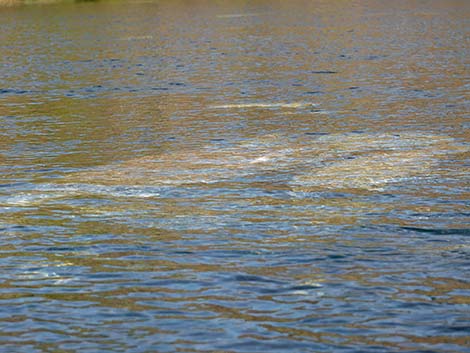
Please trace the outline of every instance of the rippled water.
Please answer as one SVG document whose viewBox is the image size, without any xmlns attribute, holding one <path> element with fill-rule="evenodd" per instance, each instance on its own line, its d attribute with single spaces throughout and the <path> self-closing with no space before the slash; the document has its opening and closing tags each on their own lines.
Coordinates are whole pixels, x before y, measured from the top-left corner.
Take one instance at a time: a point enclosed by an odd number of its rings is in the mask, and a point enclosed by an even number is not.
<svg viewBox="0 0 470 353">
<path fill-rule="evenodd" d="M 470 5 L 468 1 L 226 1 L 161 1 L 107 1 L 0 7 L 0 352 L 444 352 L 466 352 L 470 349 L 469 136 L 469 31 Z"/>
</svg>

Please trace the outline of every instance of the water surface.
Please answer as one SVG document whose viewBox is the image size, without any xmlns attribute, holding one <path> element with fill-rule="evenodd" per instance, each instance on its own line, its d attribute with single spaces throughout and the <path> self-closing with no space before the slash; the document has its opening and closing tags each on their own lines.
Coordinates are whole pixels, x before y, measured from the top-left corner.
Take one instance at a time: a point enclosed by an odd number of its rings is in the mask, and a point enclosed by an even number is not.
<svg viewBox="0 0 470 353">
<path fill-rule="evenodd" d="M 0 352 L 258 352 L 465 352 L 469 350 L 470 268 L 468 72 L 470 7 L 468 1 L 387 2 L 379 1 L 228 1 L 105 1 L 0 7 Z"/>
</svg>

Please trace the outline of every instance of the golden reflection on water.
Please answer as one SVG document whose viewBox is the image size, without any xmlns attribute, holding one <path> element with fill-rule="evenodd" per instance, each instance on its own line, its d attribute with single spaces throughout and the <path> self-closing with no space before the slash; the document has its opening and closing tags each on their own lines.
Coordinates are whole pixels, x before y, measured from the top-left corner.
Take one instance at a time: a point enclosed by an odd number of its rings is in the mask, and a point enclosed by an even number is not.
<svg viewBox="0 0 470 353">
<path fill-rule="evenodd" d="M 0 120 L 0 302 L 1 345 L 12 351 L 129 351 L 150 341 L 149 351 L 227 351 L 276 350 L 309 351 L 358 350 L 401 350 L 464 351 L 470 342 L 464 334 L 469 285 L 464 273 L 468 254 L 468 174 L 467 31 L 464 25 L 470 10 L 465 1 L 394 2 L 350 1 L 236 1 L 224 2 L 194 1 L 107 1 L 0 7 Z"/>
</svg>

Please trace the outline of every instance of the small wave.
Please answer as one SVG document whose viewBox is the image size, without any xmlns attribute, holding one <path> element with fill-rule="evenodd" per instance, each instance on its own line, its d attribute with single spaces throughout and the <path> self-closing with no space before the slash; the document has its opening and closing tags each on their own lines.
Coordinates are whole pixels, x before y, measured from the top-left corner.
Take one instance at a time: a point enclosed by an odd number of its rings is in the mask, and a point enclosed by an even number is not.
<svg viewBox="0 0 470 353">
<path fill-rule="evenodd" d="M 338 73 L 337 71 L 329 70 L 315 70 L 317 71 L 312 71 L 313 74 L 334 74 Z"/>
<path fill-rule="evenodd" d="M 241 13 L 239 14 L 226 14 L 218 15 L 215 17 L 220 18 L 227 19 L 236 18 L 253 17 L 259 16 L 259 14 L 257 13 Z"/>
<path fill-rule="evenodd" d="M 466 228 L 458 229 L 454 228 L 444 229 L 429 228 L 411 227 L 403 226 L 405 227 L 401 227 L 401 229 L 421 233 L 427 233 L 437 235 L 470 235 L 470 228 Z"/>
<path fill-rule="evenodd" d="M 125 197 L 148 198 L 157 197 L 160 195 L 159 191 L 154 187 L 142 186 L 144 187 L 134 186 L 111 186 L 91 184 L 65 184 L 61 185 L 47 184 L 37 186 L 31 190 L 21 192 L 15 195 L 3 198 L 0 200 L 3 206 L 35 206 L 53 200 L 65 199 L 81 195 L 104 195 L 114 197 Z"/>
<path fill-rule="evenodd" d="M 151 35 L 142 35 L 138 36 L 128 36 L 119 38 L 119 40 L 126 41 L 143 40 L 148 40 L 153 39 L 153 36 Z"/>
<path fill-rule="evenodd" d="M 318 105 L 314 103 L 301 102 L 285 103 L 269 103 L 255 102 L 253 103 L 230 104 L 222 105 L 213 105 L 209 107 L 212 109 L 248 109 L 252 108 L 263 109 L 281 108 L 292 109 L 296 109 L 310 107 L 314 107 Z"/>
<path fill-rule="evenodd" d="M 34 206 L 43 203 L 48 200 L 53 199 L 59 199 L 67 196 L 71 196 L 70 194 L 61 192 L 57 192 L 39 193 L 36 191 L 29 192 L 22 192 L 18 194 L 8 197 L 1 199 L 2 206 L 10 207 L 11 206 Z"/>
<path fill-rule="evenodd" d="M 33 92 L 25 90 L 19 89 L 14 89 L 0 88 L 0 95 L 7 94 L 20 95 L 30 93 L 32 93 Z"/>
</svg>

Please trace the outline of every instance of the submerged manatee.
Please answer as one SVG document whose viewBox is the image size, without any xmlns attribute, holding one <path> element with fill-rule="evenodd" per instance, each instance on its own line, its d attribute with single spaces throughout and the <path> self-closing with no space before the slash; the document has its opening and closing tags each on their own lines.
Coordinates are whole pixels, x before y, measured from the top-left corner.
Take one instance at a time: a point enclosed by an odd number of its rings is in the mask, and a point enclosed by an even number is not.
<svg viewBox="0 0 470 353">
<path fill-rule="evenodd" d="M 223 148 L 219 148 L 209 145 L 195 150 L 183 149 L 157 155 L 145 156 L 70 174 L 52 184 L 35 184 L 33 189 L 27 189 L 15 195 L 0 197 L 0 204 L 7 207 L 14 205 L 26 206 L 83 195 L 113 195 L 117 197 L 136 198 L 158 197 L 163 186 L 202 186 L 215 183 L 231 184 L 239 188 L 252 182 L 262 183 L 263 187 L 273 186 L 296 192 L 338 190 L 375 192 L 393 185 L 404 185 L 412 179 L 419 183 L 420 178 L 431 177 L 448 177 L 452 171 L 440 167 L 441 163 L 450 161 L 459 153 L 468 153 L 469 147 L 447 136 L 415 133 L 373 133 L 367 134 L 345 133 L 318 136 L 304 135 L 293 140 L 277 135 L 268 135 Z M 459 168 L 458 178 L 467 177 L 470 171 Z"/>
<path fill-rule="evenodd" d="M 412 133 L 399 133 L 395 134 L 349 134 L 322 136 L 316 142 L 323 145 L 323 164 L 302 171 L 294 177 L 293 184 L 295 190 L 324 189 L 355 189 L 378 190 L 382 189 L 388 184 L 394 184 L 418 177 L 426 176 L 441 162 L 453 154 L 468 152 L 468 147 L 447 136 Z"/>
<path fill-rule="evenodd" d="M 428 174 L 441 160 L 446 159 L 449 155 L 468 151 L 468 147 L 457 143 L 454 139 L 446 136 L 414 133 L 384 134 L 368 134 L 346 133 L 298 139 L 294 142 L 280 136 L 272 135 L 250 140 L 231 147 L 216 149 L 212 146 L 207 146 L 197 150 L 183 150 L 155 156 L 146 156 L 70 175 L 63 181 L 77 183 L 87 183 L 107 185 L 171 185 L 202 184 L 233 180 L 237 178 L 277 174 L 282 175 L 283 181 L 295 190 L 304 190 L 312 188 L 377 190 L 389 184 Z"/>
<path fill-rule="evenodd" d="M 183 149 L 159 155 L 146 156 L 100 167 L 91 170 L 70 175 L 63 181 L 77 183 L 88 183 L 108 185 L 169 185 L 202 184 L 212 183 L 249 175 L 260 171 L 264 165 L 271 165 L 277 158 L 286 156 L 288 151 L 277 146 L 276 137 L 266 137 L 231 147 L 220 149 L 208 145 L 197 150 Z"/>
</svg>

